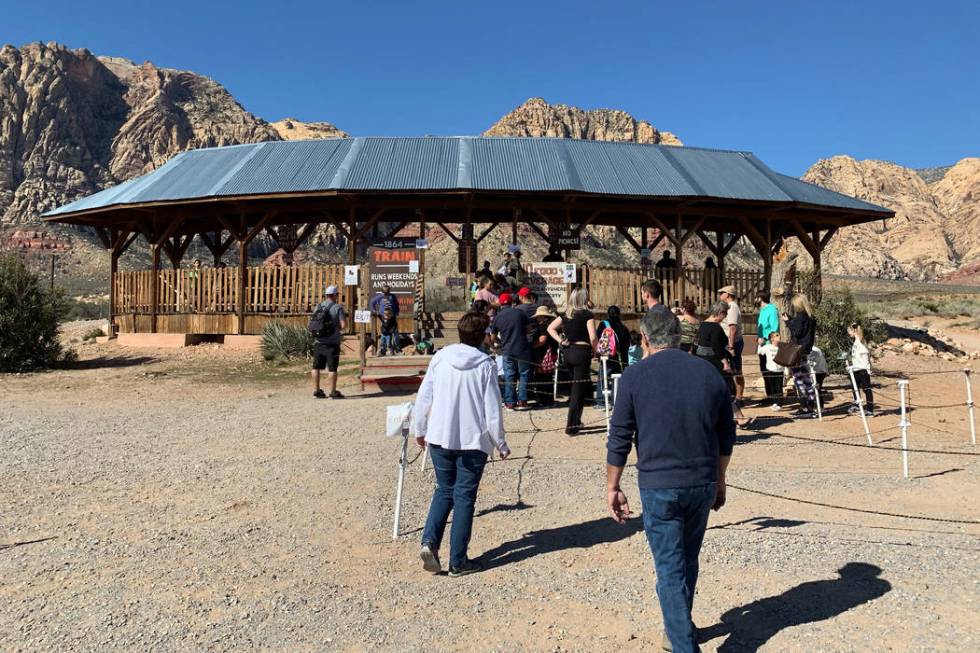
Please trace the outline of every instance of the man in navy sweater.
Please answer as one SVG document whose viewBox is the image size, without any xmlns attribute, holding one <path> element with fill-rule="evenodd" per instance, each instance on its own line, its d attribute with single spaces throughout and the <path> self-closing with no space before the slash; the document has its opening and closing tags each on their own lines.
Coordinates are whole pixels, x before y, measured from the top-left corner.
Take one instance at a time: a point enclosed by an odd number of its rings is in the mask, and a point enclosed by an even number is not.
<svg viewBox="0 0 980 653">
<path fill-rule="evenodd" d="M 680 653 L 700 652 L 691 613 L 698 572 L 698 558 L 711 508 L 721 509 L 726 497 L 725 474 L 735 440 L 735 424 L 728 390 L 722 376 L 708 362 L 679 350 L 680 326 L 676 317 L 668 311 L 648 311 L 640 323 L 645 359 L 627 368 L 621 377 L 607 444 L 607 503 L 614 520 L 623 524 L 631 515 L 627 499 L 619 484 L 635 437 L 639 486 L 645 530 L 654 559 L 657 581 L 656 588 L 663 616 L 665 631 L 664 649 Z"/>
</svg>

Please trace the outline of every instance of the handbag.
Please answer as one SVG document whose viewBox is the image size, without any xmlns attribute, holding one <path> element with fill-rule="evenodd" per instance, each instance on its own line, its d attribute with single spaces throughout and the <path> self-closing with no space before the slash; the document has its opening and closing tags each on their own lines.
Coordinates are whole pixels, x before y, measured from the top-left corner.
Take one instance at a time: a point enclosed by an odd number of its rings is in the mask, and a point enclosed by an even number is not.
<svg viewBox="0 0 980 653">
<path fill-rule="evenodd" d="M 538 372 L 543 374 L 546 373 L 550 373 L 554 371 L 557 365 L 558 354 L 554 348 L 548 348 L 538 365 Z"/>
<path fill-rule="evenodd" d="M 789 368 L 797 367 L 804 357 L 802 345 L 784 342 L 779 342 L 777 352 L 773 360 L 777 364 Z"/>
</svg>

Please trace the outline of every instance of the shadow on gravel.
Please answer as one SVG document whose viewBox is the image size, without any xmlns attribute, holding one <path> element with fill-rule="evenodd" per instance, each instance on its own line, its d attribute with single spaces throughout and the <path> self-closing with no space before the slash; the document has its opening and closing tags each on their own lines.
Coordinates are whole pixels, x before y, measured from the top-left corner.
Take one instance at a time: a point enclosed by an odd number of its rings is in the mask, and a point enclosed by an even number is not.
<svg viewBox="0 0 980 653">
<path fill-rule="evenodd" d="M 876 565 L 851 561 L 838 570 L 839 577 L 835 579 L 806 582 L 777 595 L 764 598 L 728 611 L 720 619 L 720 623 L 699 630 L 700 640 L 707 641 L 727 634 L 727 638 L 717 649 L 718 653 L 751 653 L 757 651 L 783 629 L 830 619 L 882 596 L 893 588 L 888 581 L 879 577 L 883 570 Z"/>
<path fill-rule="evenodd" d="M 485 570 L 522 561 L 535 556 L 574 548 L 589 548 L 598 544 L 613 543 L 628 538 L 641 531 L 643 527 L 641 518 L 633 518 L 623 525 L 617 524 L 610 518 L 603 518 L 582 523 L 529 532 L 517 539 L 505 542 L 485 552 L 480 556 L 479 560 Z"/>
<path fill-rule="evenodd" d="M 8 544 L 0 544 L 0 552 L 10 549 L 22 546 L 33 544 L 41 543 L 53 540 L 58 539 L 58 536 L 51 536 L 33 540 L 16 542 Z"/>
<path fill-rule="evenodd" d="M 74 362 L 66 366 L 67 369 L 76 370 L 81 370 L 130 367 L 153 363 L 159 360 L 148 356 L 104 356 L 96 358 Z"/>
</svg>

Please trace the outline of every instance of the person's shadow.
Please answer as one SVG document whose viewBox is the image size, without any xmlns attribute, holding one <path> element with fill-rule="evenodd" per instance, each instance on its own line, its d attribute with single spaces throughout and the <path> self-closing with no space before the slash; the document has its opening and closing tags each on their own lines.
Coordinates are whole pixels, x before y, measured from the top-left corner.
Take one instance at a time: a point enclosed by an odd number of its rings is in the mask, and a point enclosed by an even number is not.
<svg viewBox="0 0 980 653">
<path fill-rule="evenodd" d="M 589 548 L 598 544 L 616 542 L 630 537 L 643 529 L 642 518 L 634 518 L 621 525 L 608 518 L 602 518 L 582 523 L 528 532 L 519 538 L 504 542 L 479 556 L 479 560 L 483 567 L 487 569 L 521 561 L 531 557 L 556 551 L 577 548 Z"/>
<path fill-rule="evenodd" d="M 707 641 L 726 634 L 728 638 L 717 648 L 718 653 L 751 653 L 756 651 L 783 629 L 829 619 L 882 596 L 893 588 L 889 582 L 879 577 L 883 570 L 873 564 L 850 562 L 838 570 L 840 577 L 836 579 L 805 582 L 779 595 L 767 597 L 728 611 L 720 619 L 719 623 L 699 631 L 700 640 Z"/>
</svg>

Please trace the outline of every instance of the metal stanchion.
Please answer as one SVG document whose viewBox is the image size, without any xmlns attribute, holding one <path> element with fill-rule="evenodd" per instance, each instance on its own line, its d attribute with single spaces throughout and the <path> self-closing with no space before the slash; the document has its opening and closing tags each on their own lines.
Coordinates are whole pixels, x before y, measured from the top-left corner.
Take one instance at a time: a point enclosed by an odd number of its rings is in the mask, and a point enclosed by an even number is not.
<svg viewBox="0 0 980 653">
<path fill-rule="evenodd" d="M 618 396 L 618 388 L 619 380 L 623 374 L 612 374 L 613 388 L 613 400 L 614 406 L 616 400 Z"/>
<path fill-rule="evenodd" d="M 859 393 L 854 374 L 854 370 L 853 366 L 849 365 L 846 368 L 849 375 L 856 403 L 858 407 L 869 446 L 873 444 L 871 433 L 864 409 L 863 400 L 861 394 Z"/>
<path fill-rule="evenodd" d="M 402 444 L 397 486 L 396 495 L 396 501 L 393 531 L 393 539 L 397 540 L 399 534 L 399 530 L 401 511 L 402 494 L 405 472 L 407 465 L 407 451 L 409 432 L 409 425 L 405 423 L 402 428 Z"/>
<path fill-rule="evenodd" d="M 422 457 L 422 462 L 421 469 L 423 473 L 425 472 L 427 459 L 428 459 L 428 448 L 427 446 L 423 448 Z"/>
<path fill-rule="evenodd" d="M 557 397 L 559 368 L 561 367 L 562 357 L 560 347 L 557 355 L 555 367 L 553 375 L 553 401 L 557 404 Z"/>
<path fill-rule="evenodd" d="M 820 394 L 820 390 L 817 381 L 816 374 L 812 366 L 808 364 L 807 366 L 810 372 L 812 386 L 814 390 L 818 420 L 822 422 L 822 400 Z"/>
<path fill-rule="evenodd" d="M 899 380 L 898 383 L 900 393 L 901 413 L 901 420 L 899 425 L 901 430 L 903 457 L 903 474 L 905 478 L 909 478 L 909 459 L 907 431 L 910 424 L 907 418 L 907 412 L 906 408 L 907 402 L 907 398 L 908 380 Z"/>
<path fill-rule="evenodd" d="M 974 412 L 974 404 L 972 390 L 971 371 L 968 367 L 963 370 L 966 378 L 967 396 L 967 401 L 971 438 L 971 443 L 976 446 L 976 430 Z"/>
</svg>

